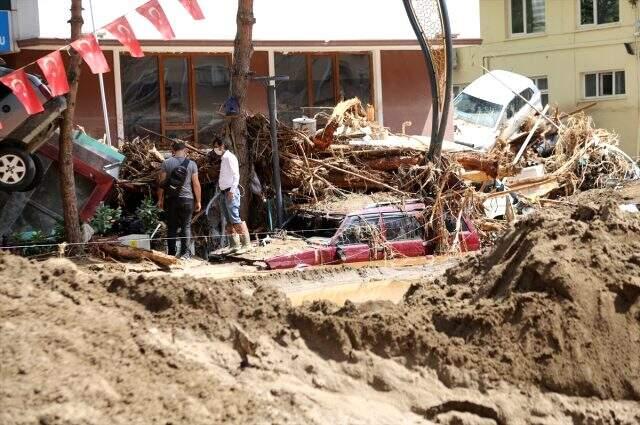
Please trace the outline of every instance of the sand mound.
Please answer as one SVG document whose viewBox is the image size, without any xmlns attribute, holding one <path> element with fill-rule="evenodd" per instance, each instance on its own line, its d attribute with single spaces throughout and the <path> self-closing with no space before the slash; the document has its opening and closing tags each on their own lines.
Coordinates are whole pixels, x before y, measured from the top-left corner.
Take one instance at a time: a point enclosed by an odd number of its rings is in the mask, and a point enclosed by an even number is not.
<svg viewBox="0 0 640 425">
<path fill-rule="evenodd" d="M 531 384 L 568 395 L 640 400 L 640 243 L 640 219 L 628 215 L 623 217 L 614 203 L 598 207 L 580 207 L 571 211 L 554 211 L 536 215 L 521 222 L 500 240 L 490 252 L 470 258 L 447 272 L 445 280 L 413 286 L 406 295 L 404 305 L 397 307 L 389 304 L 347 305 L 340 308 L 320 302 L 292 312 L 291 320 L 313 348 L 334 359 L 348 360 L 353 350 L 370 350 L 384 357 L 399 357 L 409 365 L 423 365 L 435 368 L 443 381 L 453 385 L 468 385 L 467 379 L 452 375 L 451 367 L 467 369 L 487 387 L 502 378 L 515 383 Z"/>
</svg>

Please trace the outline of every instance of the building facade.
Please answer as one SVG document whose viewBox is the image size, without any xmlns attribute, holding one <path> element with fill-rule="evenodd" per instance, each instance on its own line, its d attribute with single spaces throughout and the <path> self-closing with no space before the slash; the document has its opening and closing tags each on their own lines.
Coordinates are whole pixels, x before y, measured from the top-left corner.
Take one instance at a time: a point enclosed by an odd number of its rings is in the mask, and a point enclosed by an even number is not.
<svg viewBox="0 0 640 425">
<path fill-rule="evenodd" d="M 255 76 L 286 75 L 291 79 L 278 84 L 278 106 L 282 119 L 313 115 L 323 107 L 331 107 L 341 100 L 356 96 L 375 107 L 377 119 L 393 131 L 400 132 L 403 122 L 412 121 L 409 133 L 429 135 L 431 103 L 428 78 L 422 55 L 400 2 L 380 2 L 375 4 L 362 0 L 347 2 L 331 0 L 310 15 L 300 15 L 307 0 L 280 0 L 277 8 L 268 0 L 255 0 L 254 53 L 251 68 Z M 146 57 L 133 59 L 125 49 L 102 30 L 97 33 L 112 71 L 104 76 L 112 138 L 130 139 L 144 133 L 143 127 L 170 137 L 178 137 L 205 147 L 211 140 L 210 134 L 224 117 L 220 110 L 230 92 L 229 70 L 232 58 L 237 1 L 200 1 L 206 20 L 192 21 L 177 0 L 160 0 L 174 28 L 176 39 L 166 42 L 133 10 L 146 0 L 113 0 L 109 2 L 94 2 L 94 19 L 98 28 L 125 14 L 141 42 Z M 68 9 L 48 0 L 21 0 L 13 2 L 16 27 L 16 53 L 2 56 L 10 66 L 21 67 L 66 44 L 68 33 Z M 99 95 L 98 78 L 83 65 L 76 120 L 91 136 L 102 137 L 105 131 Z M 247 106 L 250 111 L 267 113 L 266 87 L 256 80 L 250 86 Z M 477 31 L 470 33 L 467 22 L 456 18 L 453 23 L 457 47 L 478 44 Z M 85 31 L 91 31 L 90 10 L 84 10 Z M 463 0 L 451 0 L 452 5 Z M 37 73 L 37 68 L 26 70 Z"/>
<path fill-rule="evenodd" d="M 597 126 L 619 133 L 621 148 L 632 156 L 640 156 L 640 4 L 633 0 L 480 0 L 480 22 L 482 45 L 458 49 L 458 66 L 455 72 L 455 91 L 460 90 L 483 73 L 483 67 L 490 70 L 504 69 L 532 77 L 542 92 L 544 100 L 568 112 L 595 102 L 598 104 L 587 111 L 593 118 Z"/>
</svg>

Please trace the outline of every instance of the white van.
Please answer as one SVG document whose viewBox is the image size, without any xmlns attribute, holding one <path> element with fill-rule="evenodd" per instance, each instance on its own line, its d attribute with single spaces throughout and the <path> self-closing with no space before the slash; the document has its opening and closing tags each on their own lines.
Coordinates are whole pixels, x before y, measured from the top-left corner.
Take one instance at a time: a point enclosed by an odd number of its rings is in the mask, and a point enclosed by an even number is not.
<svg viewBox="0 0 640 425">
<path fill-rule="evenodd" d="M 542 110 L 541 93 L 532 80 L 524 76 L 503 70 L 495 70 L 478 78 L 463 90 L 454 100 L 454 142 L 477 150 L 488 151 L 495 145 L 497 137 L 507 139 L 516 133 L 527 118 L 535 113 L 535 109 L 522 99 L 519 94 L 538 110 Z"/>
</svg>

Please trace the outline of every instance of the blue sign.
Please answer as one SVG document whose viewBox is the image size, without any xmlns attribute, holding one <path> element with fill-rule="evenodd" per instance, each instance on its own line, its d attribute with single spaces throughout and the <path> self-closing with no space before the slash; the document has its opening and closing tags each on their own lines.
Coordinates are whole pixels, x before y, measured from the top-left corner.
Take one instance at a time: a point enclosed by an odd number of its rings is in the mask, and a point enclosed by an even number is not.
<svg viewBox="0 0 640 425">
<path fill-rule="evenodd" d="M 11 11 L 6 11 L 2 10 L 4 11 L 0 11 L 0 53 L 8 53 L 12 52 L 13 48 L 11 26 Z"/>
</svg>

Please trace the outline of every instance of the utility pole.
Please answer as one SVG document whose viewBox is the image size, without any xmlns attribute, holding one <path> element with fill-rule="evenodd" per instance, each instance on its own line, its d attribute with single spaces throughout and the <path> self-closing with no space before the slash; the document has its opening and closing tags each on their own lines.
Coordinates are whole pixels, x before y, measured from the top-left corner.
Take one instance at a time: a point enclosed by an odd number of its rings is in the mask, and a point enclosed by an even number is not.
<svg viewBox="0 0 640 425">
<path fill-rule="evenodd" d="M 276 85 L 276 81 L 288 81 L 290 76 L 271 76 L 267 77 L 254 77 L 254 80 L 265 82 L 267 89 L 269 114 L 270 118 L 270 129 L 272 156 L 273 177 L 272 182 L 276 197 L 276 223 L 278 228 L 282 226 L 284 222 L 284 204 L 282 192 L 279 147 L 277 136 L 277 129 L 278 125 L 277 116 L 277 108 Z"/>
</svg>

